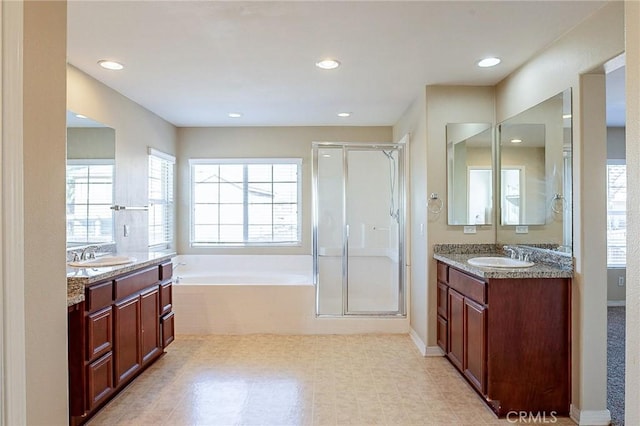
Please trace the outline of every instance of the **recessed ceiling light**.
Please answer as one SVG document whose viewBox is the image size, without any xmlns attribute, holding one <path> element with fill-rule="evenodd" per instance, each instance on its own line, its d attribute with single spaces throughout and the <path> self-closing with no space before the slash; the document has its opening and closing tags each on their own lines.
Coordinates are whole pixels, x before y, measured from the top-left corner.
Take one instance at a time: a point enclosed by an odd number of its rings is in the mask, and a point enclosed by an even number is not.
<svg viewBox="0 0 640 426">
<path fill-rule="evenodd" d="M 337 114 L 339 118 L 340 117 L 345 118 L 347 117 L 350 117 L 351 115 L 351 113 L 349 112 L 341 112 Z"/>
<path fill-rule="evenodd" d="M 87 116 L 80 114 L 76 114 L 75 117 L 81 119 L 87 119 Z"/>
<path fill-rule="evenodd" d="M 565 119 L 567 119 L 572 118 L 572 114 L 563 114 L 562 118 Z"/>
<path fill-rule="evenodd" d="M 315 65 L 319 68 L 326 70 L 331 70 L 339 67 L 340 66 L 340 62 L 334 59 L 324 59 L 315 63 Z"/>
<path fill-rule="evenodd" d="M 228 117 L 233 118 L 238 118 L 242 117 L 242 113 L 236 112 L 230 112 L 229 114 L 228 112 Z"/>
<path fill-rule="evenodd" d="M 502 61 L 498 58 L 494 57 L 491 57 L 480 60 L 477 65 L 480 67 L 492 67 L 497 65 Z"/>
<path fill-rule="evenodd" d="M 109 60 L 100 60 L 97 64 L 104 68 L 110 70 L 122 70 L 124 67 L 121 63 Z"/>
<path fill-rule="evenodd" d="M 522 143 L 522 140 L 520 139 L 513 139 L 511 140 L 510 141 L 510 142 L 515 144 Z"/>
</svg>

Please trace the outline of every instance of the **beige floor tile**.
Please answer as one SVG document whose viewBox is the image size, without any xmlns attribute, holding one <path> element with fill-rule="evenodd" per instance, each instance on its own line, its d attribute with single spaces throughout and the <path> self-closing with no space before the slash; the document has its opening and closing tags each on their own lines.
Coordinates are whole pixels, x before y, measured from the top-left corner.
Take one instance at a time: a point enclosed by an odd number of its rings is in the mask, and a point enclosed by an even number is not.
<svg viewBox="0 0 640 426">
<path fill-rule="evenodd" d="M 302 336 L 250 335 L 246 336 L 179 336 L 160 360 L 146 371 L 90 421 L 89 425 L 149 425 L 158 426 L 217 425 L 330 426 L 343 425 L 374 426 L 446 425 L 450 426 L 511 425 L 506 419 L 497 419 L 477 394 L 445 358 L 422 358 L 407 335 L 343 335 Z M 572 425 L 571 419 L 559 418 L 556 424 Z"/>
</svg>

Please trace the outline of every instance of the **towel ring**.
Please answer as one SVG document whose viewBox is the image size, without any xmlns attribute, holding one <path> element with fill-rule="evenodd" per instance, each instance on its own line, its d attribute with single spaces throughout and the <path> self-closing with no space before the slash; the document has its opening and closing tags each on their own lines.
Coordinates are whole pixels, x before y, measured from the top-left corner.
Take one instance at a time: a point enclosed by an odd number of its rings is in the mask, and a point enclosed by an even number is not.
<svg viewBox="0 0 640 426">
<path fill-rule="evenodd" d="M 438 214 L 442 211 L 443 205 L 443 201 L 439 197 L 437 193 L 431 193 L 428 200 L 427 204 L 427 208 L 429 212 L 436 214 Z"/>
<path fill-rule="evenodd" d="M 556 193 L 553 197 L 551 203 L 551 208 L 552 212 L 556 214 L 560 214 L 565 210 L 566 204 L 565 200 L 562 194 Z"/>
</svg>

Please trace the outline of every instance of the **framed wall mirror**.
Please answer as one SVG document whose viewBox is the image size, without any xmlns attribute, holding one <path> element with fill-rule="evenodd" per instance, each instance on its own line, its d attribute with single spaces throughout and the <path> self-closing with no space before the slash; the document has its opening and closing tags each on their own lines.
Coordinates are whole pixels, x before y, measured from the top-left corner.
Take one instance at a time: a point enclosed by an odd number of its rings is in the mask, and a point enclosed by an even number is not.
<svg viewBox="0 0 640 426">
<path fill-rule="evenodd" d="M 498 125 L 498 169 L 497 178 L 499 221 L 497 239 L 498 243 L 537 244 L 548 244 L 569 252 L 572 245 L 572 146 L 571 89 L 568 89 L 503 122 Z"/>
<path fill-rule="evenodd" d="M 115 130 L 89 118 L 71 111 L 67 111 L 67 153 L 66 176 L 66 208 L 67 248 L 92 244 L 110 243 L 114 241 L 114 228 L 113 211 L 111 207 L 114 203 L 115 159 Z"/>
<path fill-rule="evenodd" d="M 447 149 L 447 201 L 448 225 L 489 225 L 493 223 L 493 169 L 492 158 L 493 126 L 489 123 L 448 123 L 446 127 Z"/>
</svg>

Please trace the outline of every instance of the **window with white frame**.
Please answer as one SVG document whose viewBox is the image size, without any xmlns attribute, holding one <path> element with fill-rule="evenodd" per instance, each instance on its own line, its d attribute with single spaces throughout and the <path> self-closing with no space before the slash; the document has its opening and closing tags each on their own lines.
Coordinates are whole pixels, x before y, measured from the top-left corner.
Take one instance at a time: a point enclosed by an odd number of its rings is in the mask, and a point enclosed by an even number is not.
<svg viewBox="0 0 640 426">
<path fill-rule="evenodd" d="M 67 221 L 66 230 L 68 243 L 91 243 L 110 242 L 114 240 L 113 212 L 111 208 L 113 201 L 113 191 L 114 169 L 115 165 L 113 160 L 80 159 L 69 159 L 66 165 L 66 217 Z"/>
<path fill-rule="evenodd" d="M 626 193 L 627 189 L 626 174 L 626 164 L 622 161 L 617 161 L 609 160 L 607 166 L 607 261 L 608 267 L 626 267 Z"/>
<path fill-rule="evenodd" d="M 149 232 L 149 248 L 159 250 L 169 248 L 172 246 L 174 231 L 174 199 L 173 194 L 175 157 L 157 150 L 149 148 L 148 196 L 149 210 L 148 220 Z"/>
<path fill-rule="evenodd" d="M 301 168 L 302 160 L 298 158 L 286 158 L 282 159 L 190 159 L 191 179 L 191 242 L 192 246 L 239 245 L 299 245 L 301 241 Z"/>
</svg>

